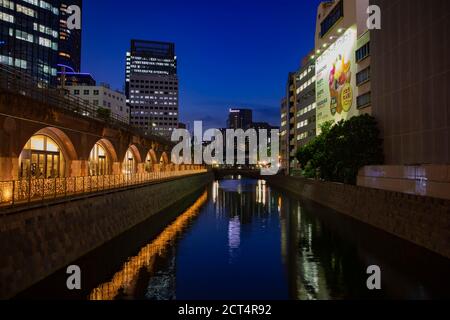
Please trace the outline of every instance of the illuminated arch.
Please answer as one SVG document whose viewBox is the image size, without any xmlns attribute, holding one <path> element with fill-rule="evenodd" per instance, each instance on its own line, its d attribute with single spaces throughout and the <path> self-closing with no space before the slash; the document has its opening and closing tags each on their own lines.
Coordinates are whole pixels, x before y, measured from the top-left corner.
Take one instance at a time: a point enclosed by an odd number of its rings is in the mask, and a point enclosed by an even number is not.
<svg viewBox="0 0 450 320">
<path fill-rule="evenodd" d="M 166 152 L 163 152 L 161 155 L 159 163 L 160 171 L 166 171 L 170 170 L 169 165 L 169 160 Z"/>
<path fill-rule="evenodd" d="M 32 135 L 23 148 L 19 157 L 19 178 L 55 178 L 69 176 L 70 162 L 77 159 L 77 154 L 71 141 L 65 133 L 59 129 L 51 127 L 47 127 L 38 131 Z"/>
<path fill-rule="evenodd" d="M 107 139 L 102 139 L 97 142 L 105 148 L 111 157 L 112 162 L 116 162 L 119 161 L 117 153 L 112 143 Z"/>
<path fill-rule="evenodd" d="M 95 143 L 95 144 L 91 150 L 89 157 L 88 165 L 89 171 L 89 175 L 92 176 L 108 175 L 112 174 L 112 164 L 117 161 L 117 155 L 114 148 L 110 142 L 106 139 L 102 139 Z"/>
<path fill-rule="evenodd" d="M 145 171 L 150 172 L 152 172 L 155 164 L 157 164 L 157 157 L 155 151 L 152 149 L 151 148 L 147 154 L 147 155 L 144 166 Z"/>
<path fill-rule="evenodd" d="M 169 160 L 166 152 L 163 152 L 160 159 L 160 164 L 167 165 L 169 164 Z"/>
<path fill-rule="evenodd" d="M 139 152 L 139 151 L 136 146 L 132 145 L 128 148 L 128 149 L 123 160 L 122 165 L 122 173 L 128 175 L 137 173 L 137 164 L 141 162 L 141 158 Z"/>
</svg>

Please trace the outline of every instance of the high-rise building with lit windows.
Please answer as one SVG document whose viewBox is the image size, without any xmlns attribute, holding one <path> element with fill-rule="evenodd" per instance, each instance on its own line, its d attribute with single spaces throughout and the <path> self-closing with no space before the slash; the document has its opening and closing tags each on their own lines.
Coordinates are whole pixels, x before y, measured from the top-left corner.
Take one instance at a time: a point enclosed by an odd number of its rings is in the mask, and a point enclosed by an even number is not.
<svg viewBox="0 0 450 320">
<path fill-rule="evenodd" d="M 227 127 L 230 129 L 242 129 L 246 130 L 249 126 L 250 127 L 253 122 L 253 111 L 250 109 L 234 108 L 230 108 L 227 123 Z"/>
<path fill-rule="evenodd" d="M 81 41 L 82 31 L 76 29 L 70 30 L 67 25 L 67 21 L 69 17 L 68 8 L 74 4 L 82 9 L 82 0 L 60 0 L 60 5 L 59 37 L 58 69 L 59 72 L 68 72 L 79 73 L 81 68 Z M 61 83 L 60 74 L 58 78 L 58 83 Z"/>
<path fill-rule="evenodd" d="M 74 36 L 69 36 L 68 29 L 63 35 L 63 22 L 67 20 L 65 12 L 61 10 L 72 4 L 81 6 L 82 0 L 0 0 L 0 63 L 15 67 L 28 73 L 43 86 L 55 86 L 57 82 L 58 63 L 67 63 L 67 58 L 72 61 L 69 66 L 74 69 L 79 69 L 80 57 L 81 30 L 74 32 Z"/>
<path fill-rule="evenodd" d="M 0 0 L 0 63 L 16 67 L 29 73 L 37 80 L 44 85 L 54 84 L 56 80 L 59 36 L 59 0 L 49 0 L 45 1 L 33 0 L 26 0 L 22 1 L 14 0 Z"/>
<path fill-rule="evenodd" d="M 150 41 L 132 40 L 130 50 L 127 54 L 126 61 L 126 79 L 125 90 L 128 104 L 130 107 L 130 124 L 140 129 L 149 134 L 156 134 L 169 137 L 174 129 L 178 128 L 179 118 L 179 114 L 177 64 L 177 59 L 175 53 L 175 46 L 173 43 Z"/>
<path fill-rule="evenodd" d="M 315 60 L 310 54 L 302 59 L 299 69 L 295 72 L 289 72 L 286 88 L 286 96 L 282 99 L 281 110 L 281 148 L 282 168 L 289 174 L 299 167 L 299 165 L 296 157 L 298 150 L 312 140 L 316 135 L 316 97 Z"/>
<path fill-rule="evenodd" d="M 289 154 L 288 150 L 289 142 L 289 132 L 290 130 L 288 121 L 289 119 L 288 111 L 289 113 L 288 103 L 288 99 L 285 97 L 283 97 L 280 104 L 281 121 L 280 130 L 280 149 L 281 163 L 281 167 L 287 174 L 289 166 Z"/>
</svg>

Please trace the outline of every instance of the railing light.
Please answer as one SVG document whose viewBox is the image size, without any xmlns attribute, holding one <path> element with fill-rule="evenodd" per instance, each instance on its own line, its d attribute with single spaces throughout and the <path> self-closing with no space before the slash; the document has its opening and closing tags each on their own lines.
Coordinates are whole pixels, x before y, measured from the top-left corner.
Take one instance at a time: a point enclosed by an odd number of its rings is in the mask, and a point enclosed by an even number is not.
<svg viewBox="0 0 450 320">
<path fill-rule="evenodd" d="M 126 186 L 139 185 L 148 182 L 179 176 L 195 174 L 207 172 L 207 169 L 197 169 L 195 170 L 165 171 L 130 174 L 78 177 L 39 179 L 25 179 L 21 180 L 0 182 L 0 207 L 7 207 L 16 204 L 24 204 L 39 201 L 70 196 L 77 194 L 85 194 L 107 190 L 121 188 Z"/>
</svg>

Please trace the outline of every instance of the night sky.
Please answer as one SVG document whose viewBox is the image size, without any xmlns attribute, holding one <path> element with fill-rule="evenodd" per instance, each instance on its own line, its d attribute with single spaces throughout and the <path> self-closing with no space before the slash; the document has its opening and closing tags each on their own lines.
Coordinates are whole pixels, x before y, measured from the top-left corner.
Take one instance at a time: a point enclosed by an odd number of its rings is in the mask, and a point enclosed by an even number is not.
<svg viewBox="0 0 450 320">
<path fill-rule="evenodd" d="M 229 107 L 253 108 L 255 121 L 266 121 L 279 126 L 279 105 L 284 93 L 288 72 L 296 70 L 302 58 L 313 48 L 316 10 L 320 0 L 285 0 L 281 1 L 231 0 L 224 1 L 214 0 L 129 0 L 125 1 L 85 0 L 83 11 L 83 48 L 82 71 L 92 73 L 97 81 L 109 83 L 115 89 L 123 89 L 125 69 L 125 56 L 132 38 L 138 39 L 175 42 L 178 61 L 178 74 L 180 82 L 180 120 L 187 123 L 197 120 L 203 120 L 206 127 L 224 127 Z"/>
</svg>

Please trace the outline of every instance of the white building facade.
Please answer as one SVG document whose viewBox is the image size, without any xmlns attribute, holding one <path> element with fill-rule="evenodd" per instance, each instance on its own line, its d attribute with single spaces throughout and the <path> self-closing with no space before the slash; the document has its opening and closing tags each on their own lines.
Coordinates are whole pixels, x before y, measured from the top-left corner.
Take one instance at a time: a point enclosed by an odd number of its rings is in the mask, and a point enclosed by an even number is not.
<svg viewBox="0 0 450 320">
<path fill-rule="evenodd" d="M 108 85 L 101 85 L 99 86 L 72 86 L 65 88 L 70 92 L 68 93 L 72 95 L 87 102 L 96 107 L 110 110 L 112 118 L 119 120 L 129 125 L 129 108 L 126 103 L 126 98 L 124 94 L 118 91 L 111 90 Z"/>
</svg>

